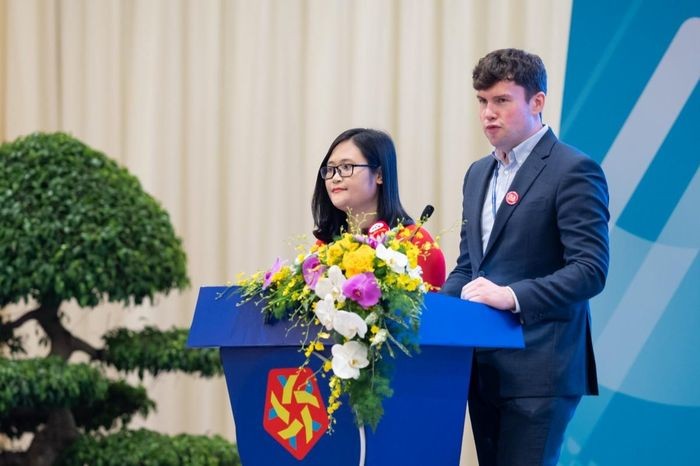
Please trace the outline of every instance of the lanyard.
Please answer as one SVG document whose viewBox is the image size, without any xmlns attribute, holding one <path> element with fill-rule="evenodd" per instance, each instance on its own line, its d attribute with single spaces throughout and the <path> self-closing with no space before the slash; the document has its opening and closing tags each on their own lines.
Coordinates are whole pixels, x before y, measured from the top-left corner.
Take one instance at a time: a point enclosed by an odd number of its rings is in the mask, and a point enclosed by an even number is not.
<svg viewBox="0 0 700 466">
<path fill-rule="evenodd" d="M 497 190 L 497 186 L 498 172 L 499 164 L 497 163 L 494 169 L 494 173 L 492 179 L 492 194 L 491 199 L 493 219 L 495 220 L 497 209 L 497 196 L 496 192 Z"/>
</svg>

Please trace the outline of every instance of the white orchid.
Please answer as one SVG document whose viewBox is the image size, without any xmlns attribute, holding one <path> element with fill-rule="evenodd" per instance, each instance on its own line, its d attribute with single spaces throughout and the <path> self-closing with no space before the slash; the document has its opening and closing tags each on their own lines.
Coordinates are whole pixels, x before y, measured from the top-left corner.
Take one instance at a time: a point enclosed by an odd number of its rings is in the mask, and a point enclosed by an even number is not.
<svg viewBox="0 0 700 466">
<path fill-rule="evenodd" d="M 395 273 L 404 273 L 408 264 L 408 259 L 406 255 L 400 252 L 387 248 L 382 244 L 378 244 L 376 251 L 376 256 L 387 264 Z"/>
<path fill-rule="evenodd" d="M 378 317 L 377 313 L 373 311 L 365 318 L 365 323 L 368 325 L 373 325 L 378 319 Z"/>
<path fill-rule="evenodd" d="M 380 329 L 371 339 L 371 346 L 374 346 L 379 345 L 386 341 L 388 336 L 388 331 L 385 329 Z"/>
<path fill-rule="evenodd" d="M 358 335 L 363 339 L 367 331 L 367 325 L 363 319 L 358 314 L 341 310 L 334 313 L 333 324 L 333 328 L 347 339 L 351 339 Z"/>
<path fill-rule="evenodd" d="M 333 265 L 328 270 L 327 275 L 329 276 L 319 278 L 314 291 L 319 298 L 324 299 L 330 295 L 335 301 L 342 302 L 346 299 L 342 291 L 343 285 L 347 279 L 346 279 L 341 270 L 337 265 Z"/>
<path fill-rule="evenodd" d="M 412 268 L 408 268 L 407 270 L 409 277 L 413 279 L 417 279 L 422 277 L 422 269 L 420 265 L 415 266 L 417 267 Z"/>
<path fill-rule="evenodd" d="M 361 369 L 368 366 L 369 362 L 367 358 L 368 350 L 365 344 L 355 341 L 348 341 L 342 345 L 334 344 L 331 350 L 333 358 L 332 361 L 332 368 L 335 375 L 342 379 L 359 378 Z"/>
<path fill-rule="evenodd" d="M 319 301 L 314 310 L 314 312 L 320 323 L 328 330 L 333 330 L 333 325 L 335 317 L 338 312 L 335 307 L 335 303 L 331 295 L 327 295 L 326 298 L 321 301 Z"/>
</svg>

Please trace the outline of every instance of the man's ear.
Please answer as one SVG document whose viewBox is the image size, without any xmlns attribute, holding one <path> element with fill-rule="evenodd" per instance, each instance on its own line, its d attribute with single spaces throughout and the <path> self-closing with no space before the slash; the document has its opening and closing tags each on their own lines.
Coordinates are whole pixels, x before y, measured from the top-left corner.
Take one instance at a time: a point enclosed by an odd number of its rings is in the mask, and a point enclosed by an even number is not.
<svg viewBox="0 0 700 466">
<path fill-rule="evenodd" d="M 544 92 L 540 91 L 532 96 L 530 100 L 530 104 L 531 110 L 533 114 L 538 114 L 542 113 L 545 104 L 546 96 Z"/>
</svg>

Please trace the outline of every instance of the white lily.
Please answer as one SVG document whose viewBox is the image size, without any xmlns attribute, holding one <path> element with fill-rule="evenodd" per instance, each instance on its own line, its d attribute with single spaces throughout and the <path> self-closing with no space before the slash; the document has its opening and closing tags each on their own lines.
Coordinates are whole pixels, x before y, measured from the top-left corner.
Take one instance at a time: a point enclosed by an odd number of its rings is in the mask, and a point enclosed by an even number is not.
<svg viewBox="0 0 700 466">
<path fill-rule="evenodd" d="M 335 307 L 334 301 L 331 295 L 329 295 L 321 301 L 319 301 L 314 310 L 314 312 L 320 323 L 328 330 L 333 330 L 333 325 L 335 317 L 338 312 Z"/>
<path fill-rule="evenodd" d="M 332 361 L 332 368 L 335 375 L 342 379 L 359 378 L 360 374 L 360 369 L 368 366 L 369 362 L 367 358 L 368 351 L 366 345 L 360 342 L 354 341 L 348 341 L 342 345 L 334 344 L 331 350 L 333 358 Z"/>
<path fill-rule="evenodd" d="M 333 319 L 333 328 L 347 339 L 351 339 L 358 335 L 363 339 L 367 331 L 367 325 L 363 319 L 356 313 L 341 310 L 335 312 Z"/>
<path fill-rule="evenodd" d="M 336 264 L 328 268 L 327 277 L 322 277 L 318 280 L 314 291 L 319 298 L 324 299 L 330 295 L 335 301 L 342 302 L 346 299 L 342 292 L 342 287 L 346 280 L 346 279 L 341 270 Z"/>
<path fill-rule="evenodd" d="M 405 272 L 408 263 L 408 259 L 406 255 L 400 252 L 387 248 L 382 244 L 378 244 L 376 251 L 376 256 L 387 264 L 394 272 L 401 273 Z"/>
</svg>

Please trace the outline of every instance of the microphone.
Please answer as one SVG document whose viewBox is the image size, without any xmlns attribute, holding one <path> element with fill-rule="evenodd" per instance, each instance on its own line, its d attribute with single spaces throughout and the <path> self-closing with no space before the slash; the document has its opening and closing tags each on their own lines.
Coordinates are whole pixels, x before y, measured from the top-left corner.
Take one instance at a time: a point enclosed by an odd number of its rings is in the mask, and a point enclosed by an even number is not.
<svg viewBox="0 0 700 466">
<path fill-rule="evenodd" d="M 432 205 L 428 204 L 429 205 L 426 205 L 421 214 L 419 218 L 419 223 L 422 224 L 426 222 L 432 215 L 434 212 L 434 208 Z"/>
<path fill-rule="evenodd" d="M 409 238 L 408 237 L 408 241 L 412 241 L 414 237 L 425 222 L 431 217 L 434 212 L 434 207 L 428 203 L 423 210 L 419 218 L 419 221 L 415 224 L 415 228 L 413 232 Z"/>
</svg>

